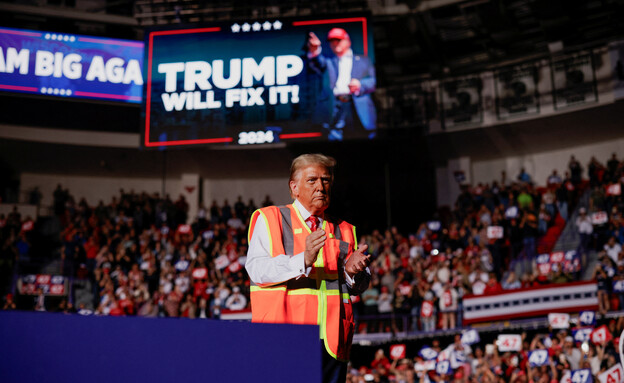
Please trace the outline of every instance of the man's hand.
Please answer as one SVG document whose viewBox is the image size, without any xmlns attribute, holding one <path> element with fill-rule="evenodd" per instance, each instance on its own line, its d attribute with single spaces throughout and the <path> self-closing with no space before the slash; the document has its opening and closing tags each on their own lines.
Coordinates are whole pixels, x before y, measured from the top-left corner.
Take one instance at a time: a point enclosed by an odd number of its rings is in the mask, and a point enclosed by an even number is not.
<svg viewBox="0 0 624 383">
<path fill-rule="evenodd" d="M 325 230 L 319 229 L 309 235 L 306 239 L 306 248 L 304 252 L 305 266 L 309 267 L 313 265 L 317 258 L 319 250 L 323 247 L 326 239 Z"/>
<path fill-rule="evenodd" d="M 359 80 L 357 79 L 351 79 L 350 83 L 348 85 L 349 89 L 351 94 L 359 95 L 360 90 L 361 88 L 361 84 Z"/>
<path fill-rule="evenodd" d="M 353 278 L 358 272 L 364 271 L 369 264 L 371 260 L 371 255 L 365 255 L 364 252 L 368 249 L 368 245 L 363 245 L 350 256 L 345 265 L 345 269 L 349 276 Z"/>
<path fill-rule="evenodd" d="M 317 37 L 315 33 L 309 31 L 307 43 L 309 53 L 316 55 L 318 54 L 317 52 L 321 46 L 321 42 L 319 38 Z"/>
</svg>

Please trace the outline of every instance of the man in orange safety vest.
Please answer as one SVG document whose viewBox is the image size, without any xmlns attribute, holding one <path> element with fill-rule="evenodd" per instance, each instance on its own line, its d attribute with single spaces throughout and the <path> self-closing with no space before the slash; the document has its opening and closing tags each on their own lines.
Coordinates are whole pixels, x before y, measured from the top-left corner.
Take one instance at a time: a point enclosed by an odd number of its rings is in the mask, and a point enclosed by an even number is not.
<svg viewBox="0 0 624 383">
<path fill-rule="evenodd" d="M 245 266 L 252 282 L 251 295 L 252 321 L 263 323 L 286 323 L 319 325 L 323 357 L 323 382 L 344 382 L 354 329 L 351 295 L 358 295 L 368 288 L 371 277 L 367 267 L 371 256 L 364 253 L 368 246 L 364 245 L 358 248 L 354 226 L 344 221 L 331 218 L 324 214 L 329 205 L 335 159 L 319 154 L 303 154 L 292 162 L 289 184 L 294 203 L 284 206 L 268 206 L 254 212 L 250 220 L 248 257 Z"/>
</svg>

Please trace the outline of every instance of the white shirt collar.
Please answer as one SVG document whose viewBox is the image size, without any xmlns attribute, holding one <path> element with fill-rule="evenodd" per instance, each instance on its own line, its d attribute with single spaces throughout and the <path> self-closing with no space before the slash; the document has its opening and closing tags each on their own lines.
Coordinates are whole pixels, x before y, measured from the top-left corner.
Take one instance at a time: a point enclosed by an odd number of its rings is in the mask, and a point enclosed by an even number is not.
<svg viewBox="0 0 624 383">
<path fill-rule="evenodd" d="M 296 198 L 293 204 L 299 212 L 304 221 L 305 221 L 312 215 Z M 320 215 L 319 218 L 321 224 L 323 220 L 323 219 Z"/>
<path fill-rule="evenodd" d="M 347 50 L 344 55 L 339 58 L 340 59 L 352 59 L 353 57 L 353 52 L 351 48 Z"/>
</svg>

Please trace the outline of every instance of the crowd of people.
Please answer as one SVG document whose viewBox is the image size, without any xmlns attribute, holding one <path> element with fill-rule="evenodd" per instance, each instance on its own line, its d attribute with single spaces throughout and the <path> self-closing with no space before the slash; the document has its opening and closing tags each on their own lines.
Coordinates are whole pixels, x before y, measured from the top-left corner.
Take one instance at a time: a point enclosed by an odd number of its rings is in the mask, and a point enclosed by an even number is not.
<svg viewBox="0 0 624 383">
<path fill-rule="evenodd" d="M 521 345 L 517 351 L 498 350 L 503 347 L 496 338 L 489 341 L 476 339 L 476 343 L 466 341 L 461 334 L 456 334 L 450 344 L 445 344 L 437 339 L 431 339 L 429 343 L 409 343 L 405 345 L 405 353 L 394 358 L 387 348 L 379 348 L 372 359 L 361 365 L 352 364 L 346 381 L 351 383 L 376 382 L 428 383 L 433 382 L 478 383 L 494 383 L 561 382 L 565 381 L 594 382 L 602 381 L 597 378 L 621 361 L 618 352 L 618 340 L 624 328 L 624 318 L 598 322 L 597 327 L 606 326 L 600 330 L 605 332 L 603 340 L 594 342 L 590 339 L 574 338 L 576 328 L 556 329 L 518 334 L 521 340 Z M 591 373 L 583 380 L 578 377 L 571 378 L 572 371 L 588 368 Z M 446 365 L 442 364 L 444 360 L 449 361 Z"/>
<path fill-rule="evenodd" d="M 355 305 L 362 318 L 370 317 L 366 324 L 361 324 L 359 331 L 403 331 L 407 325 L 412 330 L 428 331 L 437 328 L 455 328 L 461 320 L 461 298 L 466 295 L 485 295 L 519 288 L 575 281 L 581 277 L 582 266 L 587 265 L 590 251 L 605 249 L 600 252 L 596 275 L 601 292 L 601 313 L 622 307 L 622 291 L 613 291 L 613 284 L 624 277 L 622 210 L 622 200 L 620 192 L 623 164 L 613 155 L 605 168 L 593 157 L 588 167 L 589 182 L 581 180 L 581 165 L 573 156 L 563 178 L 554 169 L 543 187 L 536 187 L 524 168 L 511 183 L 503 172 L 500 180 L 487 184 L 478 184 L 474 187 L 464 186 L 452 213 L 433 221 L 422 223 L 415 233 L 406 237 L 393 228 L 382 233 L 377 231 L 363 237 L 375 259 L 370 267 L 373 276 L 371 286 Z M 576 224 L 589 221 L 586 236 L 581 230 L 580 244 L 576 251 L 574 267 L 552 267 L 546 273 L 539 269 L 536 260 L 537 255 L 550 252 L 583 193 L 589 187 L 591 191 L 589 206 L 582 206 Z M 603 221 L 591 221 L 588 214 L 599 214 L 608 211 L 608 218 Z M 387 319 L 378 320 L 379 314 Z"/>
<path fill-rule="evenodd" d="M 624 237 L 621 193 L 616 193 L 612 185 L 621 185 L 622 165 L 614 155 L 604 167 L 593 158 L 588 167 L 588 182 L 581 179 L 582 168 L 573 156 L 562 178 L 555 169 L 543 187 L 537 187 L 524 169 L 511 181 L 503 171 L 500 179 L 490 184 L 464 185 L 453 209 L 421 224 L 413 234 L 403 235 L 396 227 L 363 235 L 359 241 L 368 244 L 373 261 L 370 266 L 372 279 L 370 288 L 360 297 L 353 297 L 359 332 L 431 331 L 438 328 L 451 329 L 461 326 L 461 304 L 463 296 L 489 294 L 513 289 L 578 280 L 579 269 L 554 268 L 547 273 L 541 273 L 534 261 L 538 254 L 550 251 L 585 188 L 591 188 L 590 204 L 582 207 L 576 223 L 581 235 L 578 256 L 602 249 L 595 275 L 600 291 L 600 314 L 622 307 L 622 295 L 612 287 L 623 275 L 622 245 Z M 246 309 L 249 304 L 249 281 L 244 268 L 246 256 L 248 218 L 256 208 L 254 201 L 244 202 L 240 196 L 234 204 L 213 202 L 209 208 L 201 205 L 196 218 L 187 225 L 188 205 L 181 195 L 177 200 L 153 194 L 122 191 L 108 203 L 89 206 L 84 198 L 77 202 L 70 192 L 59 185 L 54 193 L 54 212 L 62 224 L 59 250 L 64 275 L 74 277 L 90 294 L 75 296 L 54 308 L 39 304 L 43 309 L 109 315 L 129 315 L 201 318 L 219 318 L 223 311 Z M 29 253 L 28 237 L 33 220 L 13 216 L 0 218 L 3 234 L 2 259 L 19 259 Z M 587 229 L 587 216 L 607 212 L 607 222 L 592 221 Z M 261 207 L 273 204 L 268 195 Z"/>
</svg>

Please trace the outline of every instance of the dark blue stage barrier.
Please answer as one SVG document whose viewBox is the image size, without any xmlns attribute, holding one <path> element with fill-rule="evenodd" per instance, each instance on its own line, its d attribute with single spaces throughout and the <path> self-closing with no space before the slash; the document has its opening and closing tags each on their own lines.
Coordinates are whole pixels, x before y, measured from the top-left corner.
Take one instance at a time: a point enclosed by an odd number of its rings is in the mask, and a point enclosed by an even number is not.
<svg viewBox="0 0 624 383">
<path fill-rule="evenodd" d="M 101 317 L 28 312 L 0 312 L 0 382 L 64 382 L 177 382 L 304 382 L 317 383 L 321 381 L 321 351 L 317 326 L 276 325 L 206 320 L 175 319 L 171 318 Z"/>
</svg>

